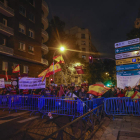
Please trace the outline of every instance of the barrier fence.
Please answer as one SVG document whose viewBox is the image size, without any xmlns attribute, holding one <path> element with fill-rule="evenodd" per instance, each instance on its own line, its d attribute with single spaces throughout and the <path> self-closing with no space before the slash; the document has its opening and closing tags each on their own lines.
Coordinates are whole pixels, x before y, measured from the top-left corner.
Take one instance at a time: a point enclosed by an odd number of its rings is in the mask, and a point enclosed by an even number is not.
<svg viewBox="0 0 140 140">
<path fill-rule="evenodd" d="M 66 98 L 68 97 L 61 99 L 63 98 L 51 97 L 45 97 L 41 96 L 27 95 L 22 96 L 18 95 L 0 95 L 0 108 L 7 109 L 10 111 L 13 110 L 25 110 L 33 112 L 40 112 L 44 115 L 48 115 L 49 112 L 51 112 L 51 114 L 64 115 L 76 117 L 78 117 L 95 108 L 103 103 L 104 98 L 93 99 L 91 100 L 83 101 L 78 98 Z M 94 110 L 94 113 L 96 113 L 96 110 Z"/>
<path fill-rule="evenodd" d="M 124 98 L 106 98 L 104 101 L 104 110 L 107 115 L 129 115 L 140 116 L 140 99 L 136 99 L 126 98 L 122 97 Z"/>
</svg>

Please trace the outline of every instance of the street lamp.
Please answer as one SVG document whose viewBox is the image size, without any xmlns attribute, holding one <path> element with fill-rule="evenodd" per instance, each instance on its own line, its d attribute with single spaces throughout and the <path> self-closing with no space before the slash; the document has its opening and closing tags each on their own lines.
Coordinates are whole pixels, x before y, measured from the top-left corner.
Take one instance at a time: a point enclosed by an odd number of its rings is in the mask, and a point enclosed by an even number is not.
<svg viewBox="0 0 140 140">
<path fill-rule="evenodd" d="M 63 52 L 65 49 L 62 45 L 60 48 L 60 52 L 61 50 Z"/>
<path fill-rule="evenodd" d="M 65 50 L 64 46 L 62 46 L 58 49 L 62 52 Z M 54 77 L 54 58 L 53 60 L 53 80 L 55 80 Z M 57 51 L 59 50 L 56 50 L 53 55 L 53 59 L 54 57 L 56 52 Z"/>
</svg>

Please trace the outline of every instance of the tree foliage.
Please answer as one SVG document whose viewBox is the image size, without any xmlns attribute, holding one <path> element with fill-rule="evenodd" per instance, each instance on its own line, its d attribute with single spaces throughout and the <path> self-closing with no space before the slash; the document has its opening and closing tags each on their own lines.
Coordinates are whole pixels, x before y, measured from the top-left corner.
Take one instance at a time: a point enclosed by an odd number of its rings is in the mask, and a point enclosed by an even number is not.
<svg viewBox="0 0 140 140">
<path fill-rule="evenodd" d="M 135 28 L 134 28 L 128 33 L 127 34 L 128 39 L 140 38 L 140 27 L 139 29 Z"/>
</svg>

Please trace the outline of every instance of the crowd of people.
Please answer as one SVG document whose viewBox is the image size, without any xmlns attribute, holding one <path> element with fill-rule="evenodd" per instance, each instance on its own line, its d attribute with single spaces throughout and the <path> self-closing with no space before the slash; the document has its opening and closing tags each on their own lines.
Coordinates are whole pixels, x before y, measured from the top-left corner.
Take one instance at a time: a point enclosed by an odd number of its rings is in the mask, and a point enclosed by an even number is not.
<svg viewBox="0 0 140 140">
<path fill-rule="evenodd" d="M 131 88 L 130 86 L 128 87 L 123 88 L 125 89 L 116 88 L 112 87 L 111 90 L 110 90 L 106 93 L 108 93 L 106 96 L 106 94 L 103 96 L 112 97 L 129 97 L 133 98 L 136 94 L 140 92 L 140 85 L 135 86 L 134 88 Z"/>
<path fill-rule="evenodd" d="M 63 95 L 61 96 L 72 97 L 76 95 L 77 97 L 84 98 L 88 98 L 89 96 L 89 94 L 87 94 L 88 90 L 88 87 L 84 86 L 85 87 L 75 86 L 77 87 L 71 86 L 66 86 L 62 88 L 61 86 L 56 87 L 54 86 L 48 86 L 50 87 L 46 87 L 45 89 L 34 89 L 30 90 L 32 89 L 28 90 L 29 89 L 21 90 L 20 88 L 20 90 L 16 87 L 9 87 L 2 89 L 0 89 L 0 93 L 1 95 L 14 94 L 23 95 L 27 94 L 34 95 L 44 95 L 46 97 L 59 97 L 59 94 Z M 60 93 L 61 92 L 63 93 Z"/>
<path fill-rule="evenodd" d="M 83 99 L 83 100 L 87 98 L 97 98 L 98 96 L 96 95 L 88 94 L 88 86 L 75 86 L 77 87 L 71 86 L 63 86 L 65 87 L 60 86 L 56 87 L 54 86 L 50 86 L 43 89 L 38 89 L 26 90 L 28 89 L 22 90 L 20 88 L 20 90 L 16 87 L 7 87 L 3 89 L 0 89 L 0 93 L 1 95 L 14 94 L 23 95 L 27 94 L 32 95 L 43 95 L 45 97 L 60 97 L 60 93 L 62 97 L 64 96 L 69 97 L 73 97 L 77 96 L 79 98 Z M 129 85 L 129 87 L 125 87 L 124 89 L 116 88 L 118 87 L 113 87 L 108 91 L 101 96 L 107 98 L 110 97 L 133 97 L 133 96 L 136 92 L 140 92 L 140 86 L 134 86 L 136 87 L 132 89 Z"/>
</svg>

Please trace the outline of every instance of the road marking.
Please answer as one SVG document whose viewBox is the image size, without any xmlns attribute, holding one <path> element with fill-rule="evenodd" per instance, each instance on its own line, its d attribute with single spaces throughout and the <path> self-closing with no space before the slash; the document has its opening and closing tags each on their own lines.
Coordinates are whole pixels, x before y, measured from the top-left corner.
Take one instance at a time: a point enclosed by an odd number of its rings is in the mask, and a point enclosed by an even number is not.
<svg viewBox="0 0 140 140">
<path fill-rule="evenodd" d="M 0 117 L 0 119 L 3 118 L 11 116 L 15 117 L 21 115 L 22 115 L 29 112 L 30 111 L 25 111 L 27 112 L 16 113 L 10 114 L 6 116 Z"/>
<path fill-rule="evenodd" d="M 28 118 L 20 121 L 17 122 L 19 123 L 23 123 L 34 119 L 39 118 L 39 116 L 35 116 L 35 117 Z"/>
<path fill-rule="evenodd" d="M 21 117 L 16 117 L 18 118 L 15 118 L 7 120 L 0 120 L 0 124 L 2 124 L 16 119 L 20 118 Z"/>
</svg>

